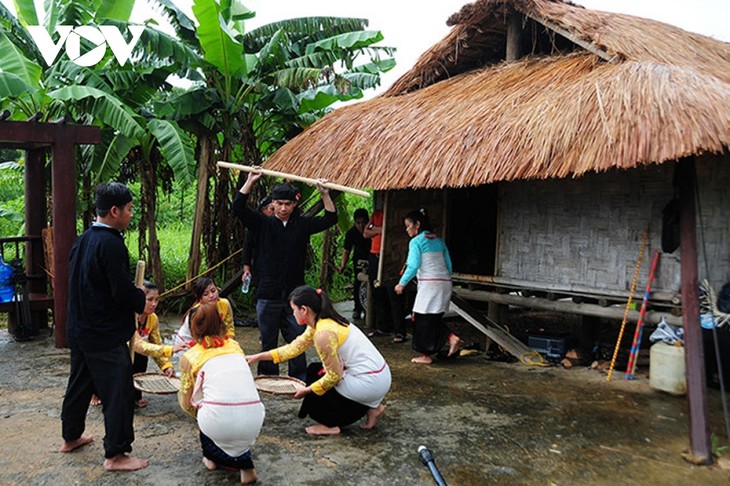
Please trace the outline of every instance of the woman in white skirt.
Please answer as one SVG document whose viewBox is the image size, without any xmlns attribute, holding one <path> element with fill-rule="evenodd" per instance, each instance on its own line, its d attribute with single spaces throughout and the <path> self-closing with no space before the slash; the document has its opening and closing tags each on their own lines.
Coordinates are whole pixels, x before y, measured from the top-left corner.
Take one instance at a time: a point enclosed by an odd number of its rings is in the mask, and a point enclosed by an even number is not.
<svg viewBox="0 0 730 486">
<path fill-rule="evenodd" d="M 254 383 L 250 368 L 238 343 L 226 335 L 226 328 L 215 302 L 200 305 L 190 319 L 190 330 L 195 344 L 180 358 L 181 388 L 178 396 L 181 408 L 197 419 L 205 466 L 211 471 L 219 466 L 240 470 L 241 482 L 245 484 L 254 483 L 257 479 L 250 450 L 262 427 L 265 412 Z"/>
<path fill-rule="evenodd" d="M 412 348 L 421 354 L 410 361 L 416 364 L 432 364 L 432 358 L 448 341 L 449 347 L 448 356 L 456 355 L 461 339 L 451 332 L 443 320 L 444 313 L 448 310 L 452 291 L 452 264 L 448 250 L 443 240 L 434 234 L 425 209 L 409 212 L 404 219 L 405 229 L 411 239 L 405 269 L 395 290 L 396 294 L 402 294 L 406 285 L 417 276 L 417 292 L 413 308 L 414 326 Z"/>
<path fill-rule="evenodd" d="M 299 414 L 299 418 L 310 417 L 318 423 L 305 428 L 309 435 L 338 435 L 342 428 L 366 416 L 366 421 L 359 426 L 364 429 L 373 429 L 386 409 L 382 402 L 391 385 L 391 373 L 385 359 L 360 329 L 350 323 L 335 310 L 326 292 L 307 286 L 301 286 L 294 289 L 289 297 L 294 316 L 299 324 L 307 326 L 306 330 L 291 343 L 273 350 L 247 356 L 247 361 L 252 364 L 262 360 L 278 363 L 298 356 L 314 345 L 322 362 L 312 363 L 307 369 L 306 386 L 295 393 L 294 398 L 304 398 Z"/>
</svg>

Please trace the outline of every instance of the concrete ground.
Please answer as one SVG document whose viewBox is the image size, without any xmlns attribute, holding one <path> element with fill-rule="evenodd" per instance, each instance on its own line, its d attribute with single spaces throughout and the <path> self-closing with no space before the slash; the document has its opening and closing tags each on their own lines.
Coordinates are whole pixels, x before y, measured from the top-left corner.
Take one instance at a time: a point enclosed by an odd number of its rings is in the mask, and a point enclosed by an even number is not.
<svg viewBox="0 0 730 486">
<path fill-rule="evenodd" d="M 683 485 L 728 484 L 728 472 L 719 466 L 695 466 L 681 459 L 689 441 L 686 397 L 673 397 L 650 389 L 645 372 L 640 370 L 635 381 L 626 381 L 620 373 L 607 383 L 605 373 L 583 367 L 568 369 L 489 361 L 483 353 L 423 366 L 412 365 L 410 343 L 396 344 L 388 337 L 373 338 L 391 365 L 394 381 L 386 400 L 387 412 L 374 431 L 364 431 L 353 425 L 334 437 L 308 437 L 303 428 L 312 422 L 296 418 L 299 402 L 288 398 L 261 395 L 266 407 L 266 420 L 253 452 L 260 485 L 436 485 L 428 469 L 418 460 L 417 447 L 424 444 L 433 451 L 439 469 L 448 485 L 582 484 Z M 100 408 L 90 408 L 86 430 L 97 438 L 94 443 L 68 455 L 57 452 L 60 442 L 60 407 L 68 375 L 68 351 L 54 348 L 53 339 L 44 334 L 30 342 L 16 343 L 4 330 L 0 332 L 0 434 L 3 452 L 0 456 L 0 485 L 20 484 L 191 485 L 236 484 L 239 475 L 224 471 L 208 472 L 202 465 L 196 423 L 179 409 L 175 395 L 148 395 L 149 406 L 136 412 L 134 454 L 151 460 L 148 469 L 129 473 L 108 473 L 101 468 L 103 427 Z M 718 391 L 708 389 L 712 431 L 726 444 Z M 241 326 L 235 332 L 245 351 L 258 350 L 258 329 Z M 456 323 L 456 329 L 466 341 L 483 339 L 466 325 Z M 177 316 L 163 318 L 163 335 L 170 335 L 179 323 Z"/>
</svg>

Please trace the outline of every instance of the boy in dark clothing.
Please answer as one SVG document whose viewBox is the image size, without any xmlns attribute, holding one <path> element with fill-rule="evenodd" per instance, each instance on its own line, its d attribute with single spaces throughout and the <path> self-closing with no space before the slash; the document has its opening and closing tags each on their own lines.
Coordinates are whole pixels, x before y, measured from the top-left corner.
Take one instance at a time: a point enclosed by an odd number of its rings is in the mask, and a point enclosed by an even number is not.
<svg viewBox="0 0 730 486">
<path fill-rule="evenodd" d="M 130 273 L 128 253 L 121 232 L 128 227 L 132 216 L 132 194 L 125 185 L 118 183 L 98 185 L 95 195 L 97 221 L 75 241 L 70 254 L 70 266 L 67 332 L 70 351 L 71 369 L 61 414 L 63 443 L 60 452 L 70 452 L 93 441 L 92 436 L 83 436 L 86 416 L 92 394 L 97 393 L 104 405 L 103 411 L 106 434 L 104 438 L 105 459 L 104 468 L 108 470 L 138 470 L 147 466 L 149 461 L 126 455 L 132 450 L 134 401 L 131 358 L 127 343 L 135 331 L 134 312 L 141 313 L 145 307 L 145 293 L 133 285 Z"/>
<path fill-rule="evenodd" d="M 247 200 L 255 183 L 263 174 L 252 172 L 234 199 L 233 212 L 256 237 L 256 271 L 258 275 L 257 299 L 256 308 L 262 346 L 262 352 L 277 348 L 279 329 L 288 344 L 306 329 L 297 323 L 288 302 L 288 296 L 293 289 L 305 283 L 305 263 L 309 237 L 334 225 L 337 221 L 336 210 L 328 189 L 318 184 L 325 210 L 324 216 L 315 217 L 301 216 L 295 212 L 299 195 L 297 189 L 288 184 L 280 184 L 274 187 L 271 193 L 274 206 L 274 217 L 268 217 L 248 207 Z M 306 376 L 306 358 L 303 354 L 289 362 L 289 375 L 304 380 Z M 261 375 L 279 375 L 278 365 L 271 362 L 259 362 L 257 372 Z"/>
<path fill-rule="evenodd" d="M 354 302 L 353 319 L 359 319 L 364 316 L 364 309 L 360 300 L 360 290 L 362 283 L 357 277 L 359 271 L 358 262 L 362 261 L 367 262 L 369 257 L 371 241 L 363 236 L 363 232 L 368 222 L 369 218 L 367 210 L 363 208 L 359 208 L 353 213 L 354 225 L 345 233 L 344 244 L 344 249 L 340 265 L 337 270 L 341 273 L 344 272 L 349 257 L 352 252 L 352 259 L 354 275 L 354 281 L 353 292 Z"/>
</svg>

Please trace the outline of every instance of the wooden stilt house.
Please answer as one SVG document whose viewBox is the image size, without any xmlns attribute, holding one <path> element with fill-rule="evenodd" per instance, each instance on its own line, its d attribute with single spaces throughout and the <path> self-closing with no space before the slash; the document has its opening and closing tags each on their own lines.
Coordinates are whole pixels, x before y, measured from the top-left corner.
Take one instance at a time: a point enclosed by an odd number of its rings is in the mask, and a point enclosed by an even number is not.
<svg viewBox="0 0 730 486">
<path fill-rule="evenodd" d="M 285 146 L 266 162 L 267 168 L 374 190 L 386 213 L 381 281 L 394 281 L 405 257 L 407 239 L 401 219 L 409 211 L 424 205 L 439 225 L 453 256 L 457 291 L 467 298 L 492 302 L 492 317 L 499 317 L 499 305 L 529 306 L 620 319 L 628 298 L 645 232 L 647 242 L 635 298 L 640 302 L 653 250 L 662 253 L 650 298 L 655 309 L 647 318 L 650 324 L 661 317 L 685 326 L 691 414 L 702 417 L 702 354 L 698 323 L 697 278 L 707 278 L 716 289 L 730 277 L 730 44 L 651 20 L 590 10 L 560 0 L 480 0 L 467 5 L 448 20 L 452 32 L 421 56 L 414 66 L 380 97 L 333 111 Z M 706 459 L 709 440 L 697 426 L 692 431 L 693 454 Z M 680 248 L 665 244 L 678 219 Z"/>
</svg>

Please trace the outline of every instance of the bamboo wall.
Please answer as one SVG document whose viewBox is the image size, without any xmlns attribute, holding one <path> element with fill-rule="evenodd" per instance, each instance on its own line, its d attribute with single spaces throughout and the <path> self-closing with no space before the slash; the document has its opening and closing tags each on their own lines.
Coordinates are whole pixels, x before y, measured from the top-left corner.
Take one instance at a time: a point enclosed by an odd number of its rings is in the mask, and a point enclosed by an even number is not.
<svg viewBox="0 0 730 486">
<path fill-rule="evenodd" d="M 519 181 L 499 184 L 496 256 L 494 277 L 503 283 L 515 282 L 516 287 L 572 293 L 625 297 L 630 289 L 645 230 L 650 225 L 649 237 L 636 287 L 637 295 L 643 294 L 648 277 L 652 251 L 661 249 L 662 211 L 673 196 L 674 163 L 627 170 L 614 170 L 573 179 Z M 697 159 L 699 201 L 697 231 L 698 266 L 700 279 L 707 277 L 717 291 L 730 277 L 730 156 L 703 156 Z M 448 238 L 451 223 L 447 218 L 454 199 L 441 190 L 402 190 L 386 192 L 386 242 L 384 246 L 382 280 L 395 283 L 406 256 L 408 240 L 401 220 L 408 211 L 423 206 L 428 208 L 439 233 L 444 234 L 453 259 L 463 242 Z M 680 297 L 680 262 L 678 249 L 671 253 L 662 252 L 652 288 L 652 297 L 667 300 Z M 485 208 L 471 206 L 460 209 L 469 213 L 470 237 L 480 241 L 487 235 Z M 476 274 L 472 271 L 455 269 L 459 273 Z M 463 187 L 450 192 L 475 190 Z M 709 255 L 705 264 L 704 247 Z M 483 251 L 490 251 L 485 242 Z"/>
<path fill-rule="evenodd" d="M 639 274 L 637 290 L 644 290 L 653 249 L 661 250 L 662 209 L 673 196 L 672 182 L 674 163 L 658 166 L 588 175 L 582 178 L 545 181 L 522 181 L 501 185 L 500 192 L 499 252 L 497 258 L 496 276 L 540 283 L 549 288 L 605 294 L 626 293 L 630 288 L 645 229 L 650 222 L 650 237 Z M 730 167 L 728 158 L 707 157 L 697 160 L 702 225 L 698 222 L 698 251 L 705 243 L 710 259 L 710 282 L 717 288 L 730 278 L 730 190 Z M 679 249 L 670 254 L 661 253 L 652 292 L 679 293 L 680 285 Z M 699 253 L 700 277 L 704 277 L 704 256 Z"/>
</svg>

